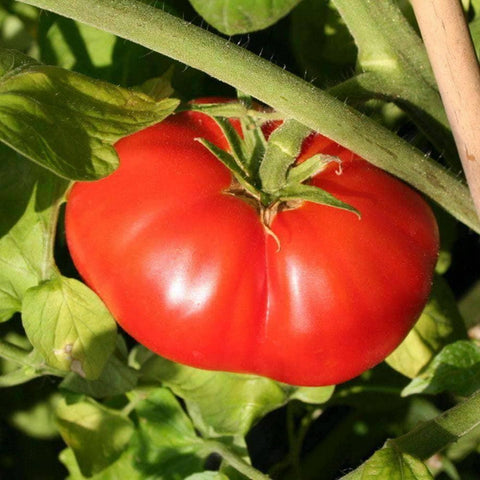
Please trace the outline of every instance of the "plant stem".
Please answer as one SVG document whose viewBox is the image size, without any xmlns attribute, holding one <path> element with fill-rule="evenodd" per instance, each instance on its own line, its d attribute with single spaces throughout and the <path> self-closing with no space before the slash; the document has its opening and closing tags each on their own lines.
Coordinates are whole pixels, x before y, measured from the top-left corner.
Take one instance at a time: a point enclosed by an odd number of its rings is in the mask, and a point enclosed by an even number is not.
<svg viewBox="0 0 480 480">
<path fill-rule="evenodd" d="M 480 234 L 480 222 L 476 215 L 468 190 L 463 184 L 433 161 L 424 156 L 410 145 L 378 124 L 307 82 L 222 38 L 144 3 L 133 0 L 24 0 L 23 2 L 72 18 L 130 40 L 201 70 L 218 79 L 225 82 L 271 106 L 284 114 L 323 134 L 378 166 L 401 178 L 429 196 L 457 218 Z"/>
<path fill-rule="evenodd" d="M 332 398 L 343 398 L 347 397 L 351 395 L 359 394 L 367 392 L 372 393 L 385 394 L 398 396 L 401 392 L 402 388 L 390 386 L 381 386 L 356 385 L 346 388 L 341 388 L 337 390 L 334 394 Z"/>
<path fill-rule="evenodd" d="M 233 452 L 225 445 L 223 443 L 211 440 L 207 440 L 205 443 L 206 448 L 213 452 L 217 453 L 231 466 L 251 480 L 270 480 L 270 477 L 264 474 L 249 464 Z"/>
<path fill-rule="evenodd" d="M 42 364 L 32 359 L 31 352 L 4 340 L 0 340 L 0 357 L 6 360 L 31 369 L 35 372 L 41 375 L 51 375 L 63 377 L 67 374 L 63 371 L 47 366 L 42 361 Z"/>
<path fill-rule="evenodd" d="M 17 346 L 3 340 L 0 340 L 0 358 L 16 363 L 23 366 L 32 366 L 28 358 L 29 352 Z"/>
<path fill-rule="evenodd" d="M 459 0 L 411 0 L 412 4 L 436 78 L 454 136 L 465 173 L 478 214 L 480 211 L 480 137 L 478 133 L 478 123 L 480 116 L 480 70 L 463 12 L 462 6 Z"/>
<path fill-rule="evenodd" d="M 456 441 L 479 425 L 480 425 L 480 391 L 478 391 L 462 403 L 446 411 L 441 415 L 423 424 L 404 435 L 388 442 L 402 451 L 410 454 L 418 458 L 425 460 L 451 443 Z"/>
<path fill-rule="evenodd" d="M 294 407 L 295 403 L 289 402 L 286 413 L 287 415 L 287 430 L 288 436 L 289 450 L 290 464 L 296 476 L 300 480 L 302 476 L 301 471 L 299 459 L 300 459 L 301 443 L 299 442 L 303 442 L 303 438 L 299 439 L 297 436 L 295 425 Z"/>
</svg>

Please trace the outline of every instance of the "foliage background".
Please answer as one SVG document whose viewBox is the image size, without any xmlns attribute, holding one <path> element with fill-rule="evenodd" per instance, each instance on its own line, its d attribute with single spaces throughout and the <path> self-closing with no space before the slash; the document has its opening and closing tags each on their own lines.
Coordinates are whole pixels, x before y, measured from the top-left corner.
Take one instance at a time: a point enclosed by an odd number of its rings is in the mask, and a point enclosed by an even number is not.
<svg viewBox="0 0 480 480">
<path fill-rule="evenodd" d="M 387 439 L 402 436 L 421 423 L 436 417 L 478 389 L 480 351 L 477 346 L 480 305 L 480 244 L 475 233 L 434 204 L 441 228 L 442 250 L 432 300 L 409 340 L 386 362 L 360 377 L 333 389 L 291 389 L 263 379 L 200 372 L 178 366 L 149 355 L 124 335 L 111 342 L 112 356 L 98 361 L 104 368 L 101 381 L 84 380 L 70 373 L 66 378 L 63 365 L 49 360 L 49 369 L 22 368 L 20 380 L 7 385 L 9 372 L 17 372 L 15 362 L 2 359 L 3 387 L 0 398 L 0 473 L 6 478 L 30 479 L 81 478 L 132 478 L 182 478 L 219 467 L 226 448 L 240 459 L 248 451 L 254 467 L 277 478 L 333 479 L 349 473 L 376 452 Z M 202 2 L 169 1 L 154 6 L 211 31 L 328 91 L 404 139 L 457 175 L 458 161 L 447 134 L 439 126 L 441 113 L 424 112 L 421 100 L 415 105 L 408 93 L 397 102 L 396 84 L 384 51 L 367 48 L 356 25 L 338 13 L 343 2 L 302 0 L 277 21 L 259 31 L 222 33 L 207 23 L 210 12 L 196 12 Z M 182 100 L 211 95 L 235 96 L 235 89 L 201 72 L 131 42 L 17 1 L 3 0 L 0 4 L 0 47 L 18 50 L 43 63 L 60 67 L 121 87 L 140 87 L 155 97 L 165 86 L 164 82 L 145 82 L 168 74 L 176 97 Z M 47 173 L 26 174 L 21 165 L 31 165 L 2 144 L 1 198 L 2 236 L 28 210 L 24 192 L 37 187 L 24 183 L 25 178 L 37 178 Z M 478 426 L 460 439 L 425 461 L 433 475 L 441 479 L 478 479 L 480 432 Z M 38 351 L 24 310 L 23 326 L 19 312 L 0 325 L 0 338 L 22 349 Z M 50 269 L 61 271 L 65 277 L 78 278 L 65 246 L 61 210 Z M 463 1 L 477 51 L 480 47 L 480 3 Z M 113 97 L 122 93 L 108 89 L 108 100 L 96 97 L 94 107 L 107 100 L 109 119 L 117 119 Z M 414 17 L 407 0 L 394 1 L 415 31 Z M 410 459 L 381 459 L 382 468 L 396 470 L 397 461 L 410 466 Z M 421 467 L 413 465 L 404 478 L 431 478 Z M 222 472 L 229 478 L 246 478 L 223 463 Z M 209 410 L 212 398 L 222 398 L 222 412 Z M 403 41 L 402 31 L 397 27 L 389 32 L 398 44 Z M 155 114 L 137 113 L 136 121 L 151 122 Z M 119 123 L 110 138 L 126 133 L 129 127 Z M 220 474 L 204 473 L 201 478 L 222 478 Z M 22 205 L 10 220 L 11 205 Z M 54 180 L 59 192 L 65 187 L 62 181 Z M 404 87 L 411 93 L 419 86 L 413 84 Z M 260 18 L 261 12 L 255 9 L 252 18 Z M 82 424 L 83 418 L 93 418 L 92 423 Z M 38 185 L 51 185 L 50 177 Z M 198 443 L 198 431 L 206 441 Z M 220 22 L 215 25 L 221 30 L 227 28 Z M 245 414 L 245 404 L 254 406 Z M 102 430 L 102 422 L 112 427 Z"/>
</svg>

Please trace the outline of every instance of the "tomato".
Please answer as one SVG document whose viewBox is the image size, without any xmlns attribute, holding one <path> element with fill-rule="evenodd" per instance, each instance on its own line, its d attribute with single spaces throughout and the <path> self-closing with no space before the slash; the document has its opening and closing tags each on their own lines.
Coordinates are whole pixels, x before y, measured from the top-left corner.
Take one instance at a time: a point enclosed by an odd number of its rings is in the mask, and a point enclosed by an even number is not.
<svg viewBox="0 0 480 480">
<path fill-rule="evenodd" d="M 267 230 L 262 223 L 257 209 L 241 197 L 227 193 L 233 174 L 195 138 L 205 138 L 225 149 L 228 145 L 214 122 L 202 113 L 186 112 L 171 116 L 163 122 L 120 140 L 116 145 L 121 167 L 109 177 L 98 181 L 76 183 L 70 193 L 66 213 L 67 240 L 74 263 L 87 284 L 97 292 L 122 327 L 143 345 L 169 359 L 199 368 L 257 374 L 295 385 L 325 385 L 343 382 L 378 364 L 400 343 L 417 320 L 428 298 L 438 250 L 438 232 L 434 216 L 422 197 L 406 185 L 319 134 L 306 140 L 300 160 L 319 152 L 342 158 L 341 171 L 336 163 L 309 180 L 362 212 L 360 218 L 351 212 L 309 202 L 301 203 L 294 208 L 279 210 Z"/>
</svg>

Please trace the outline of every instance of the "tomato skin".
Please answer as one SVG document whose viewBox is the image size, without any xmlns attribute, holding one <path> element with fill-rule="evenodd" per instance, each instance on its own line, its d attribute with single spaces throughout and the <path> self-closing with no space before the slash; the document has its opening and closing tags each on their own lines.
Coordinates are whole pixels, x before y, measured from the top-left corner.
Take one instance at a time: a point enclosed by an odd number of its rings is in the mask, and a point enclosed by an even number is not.
<svg viewBox="0 0 480 480">
<path fill-rule="evenodd" d="M 270 225 L 282 248 L 265 230 L 255 209 L 242 199 L 225 193 L 232 180 L 231 173 L 194 138 L 203 137 L 226 149 L 226 143 L 212 121 L 199 113 L 179 113 L 152 127 L 120 140 L 116 146 L 120 159 L 120 168 L 104 180 L 76 183 L 69 196 L 66 213 L 67 239 L 74 263 L 86 282 L 97 292 L 122 327 L 138 341 L 163 357 L 200 368 L 259 374 L 294 385 L 325 385 L 343 382 L 378 364 L 402 341 L 421 313 L 429 294 L 438 248 L 438 230 L 433 214 L 423 199 L 406 185 L 318 134 L 304 145 L 304 156 L 319 151 L 343 158 L 340 175 L 337 165 L 330 166 L 311 181 L 361 211 L 361 219 L 351 212 L 307 202 L 296 209 L 280 211 Z"/>
</svg>

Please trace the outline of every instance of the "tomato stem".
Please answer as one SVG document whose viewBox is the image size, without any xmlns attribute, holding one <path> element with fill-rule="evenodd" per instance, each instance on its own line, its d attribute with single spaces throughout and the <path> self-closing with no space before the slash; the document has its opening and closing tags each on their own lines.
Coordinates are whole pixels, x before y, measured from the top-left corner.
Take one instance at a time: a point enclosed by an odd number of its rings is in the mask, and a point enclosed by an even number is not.
<svg viewBox="0 0 480 480">
<path fill-rule="evenodd" d="M 207 440 L 206 443 L 206 447 L 217 453 L 231 466 L 251 480 L 270 480 L 270 477 L 262 473 L 233 452 L 222 443 L 217 441 Z"/>
<path fill-rule="evenodd" d="M 26 350 L 4 340 L 0 340 L 0 358 L 18 365 L 26 369 L 25 376 L 30 375 L 33 379 L 35 376 L 48 375 L 52 375 L 62 377 L 66 376 L 66 372 L 47 366 L 43 361 L 39 362 L 32 356 L 30 351 Z M 8 379 L 8 374 L 6 374 L 4 380 Z M 9 386 L 7 385 L 2 385 L 2 381 L 0 381 L 0 386 Z"/>
<path fill-rule="evenodd" d="M 224 39 L 165 12 L 137 0 L 26 0 L 21 2 L 52 11 L 118 35 L 198 69 L 251 95 L 282 113 L 323 134 L 376 165 L 403 179 L 429 196 L 457 218 L 476 231 L 480 233 L 480 224 L 467 187 L 453 175 L 394 134 L 359 112 L 354 111 L 341 101 L 315 87 L 310 83 L 272 64 L 266 60 Z"/>
</svg>

